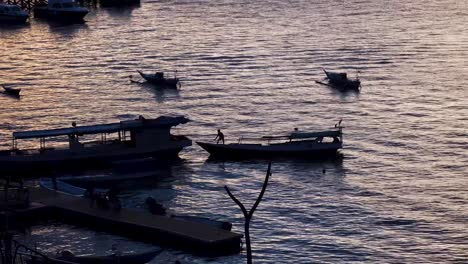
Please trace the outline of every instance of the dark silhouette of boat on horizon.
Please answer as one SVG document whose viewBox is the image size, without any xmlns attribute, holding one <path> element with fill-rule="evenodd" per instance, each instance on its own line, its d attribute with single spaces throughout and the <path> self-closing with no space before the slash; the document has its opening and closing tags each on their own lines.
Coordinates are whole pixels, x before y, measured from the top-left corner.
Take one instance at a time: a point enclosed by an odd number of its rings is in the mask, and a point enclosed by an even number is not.
<svg viewBox="0 0 468 264">
<path fill-rule="evenodd" d="M 316 81 L 317 83 L 329 86 L 333 88 L 337 89 L 341 91 L 359 91 L 361 87 L 361 82 L 359 78 L 357 77 L 354 79 L 349 79 L 347 75 L 347 73 L 326 71 L 326 70 L 322 68 L 322 69 L 326 75 L 326 78 L 322 81 Z"/>
<path fill-rule="evenodd" d="M 168 78 L 164 76 L 164 72 L 157 72 L 153 74 L 146 74 L 141 71 L 137 70 L 141 77 L 149 83 L 156 85 L 161 86 L 168 88 L 173 88 L 175 89 L 180 88 L 180 79 L 175 76 L 173 77 L 175 78 Z M 131 81 L 135 82 L 139 81 L 135 81 L 131 79 Z"/>
<path fill-rule="evenodd" d="M 3 88 L 6 94 L 17 97 L 21 96 L 20 95 L 21 89 L 17 88 L 9 87 L 11 86 L 2 85 Z"/>
</svg>

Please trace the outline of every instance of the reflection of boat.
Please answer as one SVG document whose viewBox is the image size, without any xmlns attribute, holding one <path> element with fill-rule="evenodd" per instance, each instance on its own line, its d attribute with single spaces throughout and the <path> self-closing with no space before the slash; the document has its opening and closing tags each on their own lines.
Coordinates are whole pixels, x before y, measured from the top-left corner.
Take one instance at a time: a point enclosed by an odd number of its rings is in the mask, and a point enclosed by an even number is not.
<svg viewBox="0 0 468 264">
<path fill-rule="evenodd" d="M 154 74 L 146 74 L 140 71 L 137 71 L 141 76 L 144 79 L 148 82 L 153 84 L 165 86 L 169 88 L 178 88 L 179 85 L 180 87 L 180 80 L 176 76 L 173 78 L 168 78 L 164 77 L 164 73 L 162 72 L 157 72 Z"/>
<path fill-rule="evenodd" d="M 122 183 L 126 183 L 129 181 L 133 181 L 150 178 L 156 178 L 161 172 L 161 164 L 151 157 L 149 158 L 112 162 L 113 170 L 111 174 L 99 175 L 70 176 L 60 177 L 60 180 L 76 186 L 85 187 L 107 187 Z"/>
<path fill-rule="evenodd" d="M 15 88 L 10 87 L 5 85 L 2 85 L 3 88 L 5 92 L 6 93 L 10 95 L 17 96 L 21 95 L 20 94 L 21 89 Z"/>
<path fill-rule="evenodd" d="M 36 18 L 44 18 L 57 21 L 66 22 L 83 22 L 84 18 L 87 14 L 89 12 L 87 8 L 80 7 L 76 1 L 72 0 L 49 0 L 47 5 L 38 6 L 34 7 L 33 11 Z"/>
<path fill-rule="evenodd" d="M 164 116 L 154 119 L 146 119 L 141 116 L 137 119 L 123 121 L 116 123 L 86 126 L 77 126 L 73 122 L 72 127 L 46 130 L 13 132 L 13 145 L 11 150 L 0 151 L 0 167 L 10 173 L 36 173 L 44 170 L 48 172 L 52 169 L 83 169 L 91 167 L 99 167 L 108 166 L 111 162 L 116 160 L 152 157 L 168 160 L 175 159 L 183 148 L 191 145 L 191 140 L 184 136 L 178 136 L 170 134 L 170 129 L 174 126 L 188 122 L 187 118 L 180 116 L 172 117 Z M 40 148 L 35 150 L 18 148 L 18 139 L 40 139 Z M 46 138 L 61 137 L 68 137 L 68 146 L 46 147 Z M 86 136 L 93 138 L 88 142 L 80 142 L 80 138 Z M 100 140 L 96 138 L 95 134 L 101 134 Z"/>
<path fill-rule="evenodd" d="M 285 157 L 318 158 L 336 155 L 338 149 L 342 148 L 342 127 L 337 126 L 337 129 L 333 130 L 316 132 L 300 132 L 296 131 L 284 136 L 266 136 L 259 138 L 243 138 L 239 139 L 238 143 L 224 144 L 220 144 L 197 142 L 201 147 L 210 153 L 210 157 L 233 158 L 262 158 Z"/>
<path fill-rule="evenodd" d="M 21 9 L 19 6 L 2 3 L 0 3 L 0 24 L 24 24 L 28 18 L 29 17 L 28 13 Z"/>
<path fill-rule="evenodd" d="M 353 79 L 355 80 L 347 78 L 347 73 L 329 72 L 324 69 L 323 70 L 327 76 L 325 80 L 329 79 L 328 80 L 328 83 L 324 83 L 319 81 L 316 82 L 323 84 L 328 85 L 341 90 L 359 90 L 361 85 L 359 78 Z"/>
</svg>

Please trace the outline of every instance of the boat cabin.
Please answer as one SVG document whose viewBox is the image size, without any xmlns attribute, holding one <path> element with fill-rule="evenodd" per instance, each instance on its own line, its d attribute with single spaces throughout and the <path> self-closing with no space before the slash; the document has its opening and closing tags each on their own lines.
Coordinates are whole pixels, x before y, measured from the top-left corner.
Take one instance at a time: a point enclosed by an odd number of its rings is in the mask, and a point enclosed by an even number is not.
<svg viewBox="0 0 468 264">
<path fill-rule="evenodd" d="M 69 9 L 80 8 L 80 7 L 77 2 L 76 2 L 73 0 L 49 0 L 48 3 L 48 7 L 52 9 Z"/>
<path fill-rule="evenodd" d="M 175 136 L 170 133 L 171 127 L 188 122 L 189 120 L 182 116 L 172 117 L 164 116 L 154 119 L 147 119 L 140 115 L 139 119 L 122 121 L 117 123 L 106 124 L 85 126 L 78 126 L 73 122 L 71 127 L 55 129 L 14 132 L 12 149 L 18 154 L 27 154 L 28 151 L 20 151 L 18 147 L 18 140 L 22 139 L 39 139 L 40 143 L 39 152 L 43 153 L 55 149 L 54 147 L 46 147 L 46 139 L 50 140 L 51 138 L 63 136 L 68 137 L 68 149 L 73 152 L 79 152 L 87 148 L 91 148 L 106 145 L 119 145 L 137 149 L 152 148 L 163 148 L 172 146 L 176 141 L 189 140 L 184 136 Z M 80 140 L 88 135 L 94 136 L 92 141 L 85 142 Z M 100 135 L 100 139 L 96 139 L 96 135 Z"/>
</svg>

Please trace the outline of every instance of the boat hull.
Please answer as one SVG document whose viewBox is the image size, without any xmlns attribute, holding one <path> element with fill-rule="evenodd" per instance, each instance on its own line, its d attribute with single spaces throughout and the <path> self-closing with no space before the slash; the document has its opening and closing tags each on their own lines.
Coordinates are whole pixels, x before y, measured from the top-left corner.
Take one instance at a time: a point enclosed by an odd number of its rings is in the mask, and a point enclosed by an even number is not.
<svg viewBox="0 0 468 264">
<path fill-rule="evenodd" d="M 28 18 L 28 15 L 0 15 L 0 24 L 24 24 Z"/>
<path fill-rule="evenodd" d="M 84 18 L 87 14 L 89 11 L 85 10 L 75 11 L 70 11 L 64 10 L 58 11 L 52 10 L 47 7 L 37 7 L 33 9 L 34 15 L 34 17 L 38 18 L 42 18 L 51 20 L 56 21 L 68 23 L 79 23 L 84 22 Z"/>
<path fill-rule="evenodd" d="M 267 145 L 255 144 L 217 144 L 198 142 L 196 143 L 210 153 L 210 158 L 221 158 L 244 159 L 253 159 L 257 158 L 262 159 L 267 159 L 284 157 L 289 158 L 319 159 L 332 157 L 337 155 L 338 149 L 342 148 L 342 143 L 323 143 L 319 144 L 315 143 L 288 143 Z"/>
<path fill-rule="evenodd" d="M 179 79 L 177 78 L 157 78 L 153 76 L 155 75 L 150 74 L 146 74 L 140 71 L 137 72 L 141 75 L 141 77 L 144 79 L 148 82 L 155 85 L 164 86 L 168 88 L 172 88 L 176 89 L 178 87 L 179 83 Z"/>
<path fill-rule="evenodd" d="M 133 149 L 123 150 L 110 149 L 97 151 L 93 152 L 92 149 L 85 153 L 78 153 L 67 151 L 51 150 L 49 155 L 46 150 L 43 154 L 25 155 L 13 155 L 7 152 L 0 153 L 0 165 L 5 173 L 9 175 L 25 177 L 39 177 L 59 172 L 76 171 L 98 168 L 109 168 L 113 162 L 124 159 L 134 159 L 152 157 L 161 160 L 176 160 L 180 151 L 186 146 L 191 146 L 191 141 L 186 142 L 179 142 L 178 146 L 167 148 L 159 148 L 140 150 Z"/>
</svg>

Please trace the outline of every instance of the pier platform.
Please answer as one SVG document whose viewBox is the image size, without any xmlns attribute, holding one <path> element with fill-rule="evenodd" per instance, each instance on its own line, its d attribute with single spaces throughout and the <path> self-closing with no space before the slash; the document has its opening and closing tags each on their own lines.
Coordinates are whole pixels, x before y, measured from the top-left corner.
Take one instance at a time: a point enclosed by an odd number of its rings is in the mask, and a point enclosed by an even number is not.
<svg viewBox="0 0 468 264">
<path fill-rule="evenodd" d="M 202 256 L 219 256 L 240 253 L 242 235 L 217 228 L 201 223 L 175 219 L 163 216 L 153 215 L 147 212 L 123 208 L 119 210 L 103 209 L 94 204 L 90 200 L 62 194 L 39 188 L 30 189 L 30 199 L 33 205 L 30 210 L 26 209 L 21 211 L 18 218 L 57 219 L 64 222 L 124 236 L 141 241 L 171 247 Z"/>
</svg>

